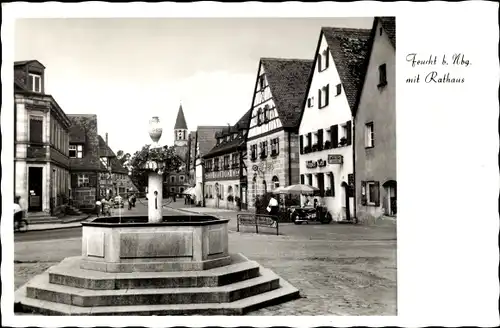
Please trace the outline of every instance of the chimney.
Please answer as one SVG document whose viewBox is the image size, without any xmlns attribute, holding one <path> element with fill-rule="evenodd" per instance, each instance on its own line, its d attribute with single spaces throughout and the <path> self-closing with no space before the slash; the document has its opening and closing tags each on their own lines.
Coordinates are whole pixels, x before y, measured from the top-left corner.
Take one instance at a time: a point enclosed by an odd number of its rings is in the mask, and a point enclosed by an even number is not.
<svg viewBox="0 0 500 328">
<path fill-rule="evenodd" d="M 106 131 L 105 136 L 105 142 L 107 146 L 108 144 L 108 134 Z"/>
</svg>

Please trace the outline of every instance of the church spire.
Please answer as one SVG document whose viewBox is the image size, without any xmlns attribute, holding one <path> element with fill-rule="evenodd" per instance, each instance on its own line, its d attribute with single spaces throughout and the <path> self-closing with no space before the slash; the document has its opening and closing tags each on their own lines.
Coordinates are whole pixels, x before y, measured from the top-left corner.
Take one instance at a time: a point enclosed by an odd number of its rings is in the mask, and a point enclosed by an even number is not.
<svg viewBox="0 0 500 328">
<path fill-rule="evenodd" d="M 186 121 L 182 107 L 182 104 L 180 104 L 180 105 L 177 117 L 174 128 L 176 130 L 188 130 Z"/>
</svg>

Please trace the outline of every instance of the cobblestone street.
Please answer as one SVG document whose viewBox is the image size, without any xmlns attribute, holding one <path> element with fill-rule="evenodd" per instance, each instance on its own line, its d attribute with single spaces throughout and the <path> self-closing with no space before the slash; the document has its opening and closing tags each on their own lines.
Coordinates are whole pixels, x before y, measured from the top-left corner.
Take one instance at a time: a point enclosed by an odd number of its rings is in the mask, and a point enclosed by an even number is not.
<svg viewBox="0 0 500 328">
<path fill-rule="evenodd" d="M 258 234 L 248 226 L 236 233 L 235 212 L 225 211 L 216 211 L 208 209 L 209 214 L 230 218 L 229 247 L 231 253 L 242 253 L 249 258 L 272 270 L 300 290 L 301 298 L 297 300 L 251 312 L 249 315 L 397 315 L 396 225 L 382 226 L 370 226 L 330 224 L 326 225 L 316 224 L 306 225 L 280 224 L 280 236 L 275 236 L 273 230 L 263 230 Z M 81 238 L 22 242 L 15 243 L 15 260 L 25 263 L 16 263 L 15 268 L 16 272 L 15 281 L 16 289 L 32 277 L 68 256 L 76 256 L 81 254 Z M 177 208 L 183 208 L 183 202 L 175 206 Z"/>
</svg>

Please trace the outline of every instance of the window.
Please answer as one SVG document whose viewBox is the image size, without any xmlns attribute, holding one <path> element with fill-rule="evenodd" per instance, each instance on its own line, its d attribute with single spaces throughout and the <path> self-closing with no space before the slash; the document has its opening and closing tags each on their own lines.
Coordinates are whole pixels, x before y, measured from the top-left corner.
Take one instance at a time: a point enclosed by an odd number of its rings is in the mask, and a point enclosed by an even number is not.
<svg viewBox="0 0 500 328">
<path fill-rule="evenodd" d="M 205 167 L 207 172 L 213 171 L 212 170 L 212 166 L 213 162 L 210 158 L 210 160 L 207 160 L 205 163 Z"/>
<path fill-rule="evenodd" d="M 386 65 L 386 64 L 383 64 L 379 66 L 379 87 L 383 87 L 383 86 L 387 85 Z"/>
<path fill-rule="evenodd" d="M 312 178 L 312 174 L 307 174 L 308 181 L 307 182 L 309 183 L 306 183 L 310 186 L 314 185 L 313 184 Z"/>
<path fill-rule="evenodd" d="M 257 146 L 258 145 L 255 144 L 251 145 L 251 160 L 253 160 L 253 161 L 257 159 Z"/>
<path fill-rule="evenodd" d="M 338 145 L 341 146 L 346 146 L 351 145 L 351 121 L 347 121 L 347 122 L 341 125 L 340 127 L 339 140 Z"/>
<path fill-rule="evenodd" d="M 170 190 L 170 192 L 174 193 L 175 192 L 175 188 L 173 187 L 171 187 Z"/>
<path fill-rule="evenodd" d="M 328 106 L 329 102 L 329 84 L 325 86 L 318 90 L 318 98 L 319 98 L 318 102 L 318 106 L 320 109 L 325 107 Z"/>
<path fill-rule="evenodd" d="M 235 154 L 232 154 L 231 162 L 232 164 L 232 168 L 237 168 L 239 167 L 238 162 L 238 157 L 239 157 L 238 153 L 233 153 Z"/>
<path fill-rule="evenodd" d="M 265 87 L 265 79 L 264 75 L 261 75 L 259 78 L 259 85 L 261 92 Z"/>
<path fill-rule="evenodd" d="M 337 96 L 341 94 L 342 86 L 340 83 L 336 85 L 336 96 Z"/>
<path fill-rule="evenodd" d="M 326 70 L 329 66 L 329 49 L 327 48 L 320 54 L 318 54 L 318 71 L 321 72 Z"/>
<path fill-rule="evenodd" d="M 304 174 L 301 174 L 300 177 L 300 182 L 301 184 L 305 184 L 305 179 Z"/>
<path fill-rule="evenodd" d="M 374 129 L 373 122 L 372 122 L 365 124 L 365 146 L 366 148 L 370 148 L 374 147 Z"/>
<path fill-rule="evenodd" d="M 86 174 L 78 174 L 78 179 L 77 186 L 80 187 L 88 187 L 90 186 L 89 181 L 89 176 Z"/>
<path fill-rule="evenodd" d="M 179 178 L 181 183 L 182 182 L 186 179 L 185 178 L 184 176 L 180 176 Z"/>
<path fill-rule="evenodd" d="M 29 131 L 30 138 L 30 142 L 35 143 L 43 143 L 43 117 L 41 116 L 30 116 L 30 127 L 29 125 L 30 133 Z"/>
<path fill-rule="evenodd" d="M 324 197 L 325 193 L 324 175 L 323 173 L 318 173 L 317 175 L 317 179 L 319 191 L 319 196 Z"/>
<path fill-rule="evenodd" d="M 230 155 L 226 155 L 226 157 L 225 155 L 223 159 L 224 163 L 224 170 L 228 170 L 229 168 Z"/>
<path fill-rule="evenodd" d="M 171 176 L 170 179 L 170 181 L 171 183 L 175 183 L 175 176 Z"/>
<path fill-rule="evenodd" d="M 275 138 L 271 140 L 271 156 L 277 156 L 279 153 L 279 138 Z"/>
<path fill-rule="evenodd" d="M 31 91 L 36 92 L 41 92 L 41 76 L 39 75 L 30 73 L 28 76 L 28 86 Z"/>
<path fill-rule="evenodd" d="M 279 182 L 279 178 L 277 176 L 273 176 L 272 181 L 272 188 L 273 190 L 279 187 L 280 186 Z"/>
<path fill-rule="evenodd" d="M 215 158 L 214 161 L 214 171 L 219 171 L 219 158 Z"/>
<path fill-rule="evenodd" d="M 367 203 L 371 205 L 377 205 L 379 201 L 379 188 L 378 183 L 374 182 L 368 182 L 367 185 Z"/>
<path fill-rule="evenodd" d="M 331 172 L 327 175 L 329 175 L 329 184 L 330 186 L 328 191 L 327 189 L 326 196 L 335 196 L 335 189 L 334 180 L 334 176 L 333 172 Z"/>
<path fill-rule="evenodd" d="M 69 157 L 72 158 L 82 158 L 83 156 L 83 145 L 69 145 Z"/>
<path fill-rule="evenodd" d="M 260 157 L 263 158 L 267 157 L 268 153 L 268 142 L 266 141 L 264 141 L 260 143 L 261 150 L 260 151 Z"/>
<path fill-rule="evenodd" d="M 271 108 L 270 110 L 269 105 L 265 105 L 264 110 L 264 122 L 266 122 L 270 120 L 271 118 Z"/>
<path fill-rule="evenodd" d="M 180 189 L 180 193 L 183 193 L 184 192 L 184 188 L 182 186 Z"/>
<path fill-rule="evenodd" d="M 308 97 L 307 103 L 307 107 L 310 108 L 314 106 L 314 97 L 310 97 L 309 99 Z"/>
<path fill-rule="evenodd" d="M 262 108 L 259 108 L 257 114 L 257 124 L 259 125 L 263 124 L 264 121 L 263 116 L 263 112 Z"/>
</svg>

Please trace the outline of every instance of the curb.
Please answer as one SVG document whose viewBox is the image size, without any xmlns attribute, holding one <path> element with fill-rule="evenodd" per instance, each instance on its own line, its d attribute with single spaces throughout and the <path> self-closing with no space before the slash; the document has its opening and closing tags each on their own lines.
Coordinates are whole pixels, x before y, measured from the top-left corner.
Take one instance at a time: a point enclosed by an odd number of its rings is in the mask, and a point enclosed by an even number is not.
<svg viewBox="0 0 500 328">
<path fill-rule="evenodd" d="M 48 231 L 53 230 L 66 229 L 71 228 L 80 227 L 81 222 L 82 222 L 90 218 L 93 215 L 88 215 L 84 218 L 80 219 L 76 221 L 72 221 L 65 223 L 60 223 L 60 226 L 52 227 L 53 228 L 49 228 L 31 229 L 31 231 L 28 224 L 28 228 L 27 232 L 32 231 Z M 42 225 L 44 224 L 39 224 Z"/>
</svg>

